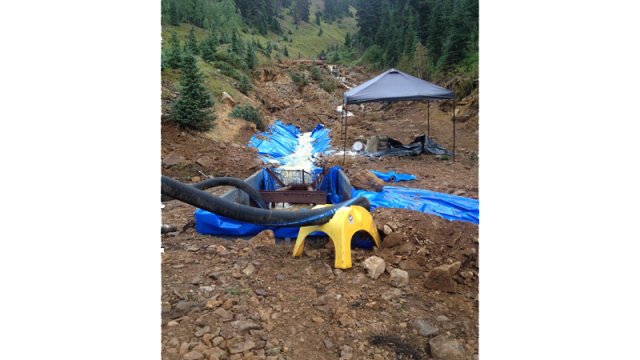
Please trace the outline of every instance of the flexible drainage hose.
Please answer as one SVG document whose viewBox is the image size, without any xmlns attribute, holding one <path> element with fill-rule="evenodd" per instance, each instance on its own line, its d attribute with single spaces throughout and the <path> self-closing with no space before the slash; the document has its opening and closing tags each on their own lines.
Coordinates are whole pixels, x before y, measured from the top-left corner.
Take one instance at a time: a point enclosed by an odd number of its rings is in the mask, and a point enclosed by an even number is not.
<svg viewBox="0 0 640 360">
<path fill-rule="evenodd" d="M 228 218 L 264 226 L 279 226 L 294 227 L 323 224 L 329 221 L 338 209 L 344 206 L 358 205 L 369 209 L 370 204 L 367 198 L 360 197 L 327 207 L 302 211 L 270 210 L 251 207 L 222 199 L 192 186 L 187 185 L 166 176 L 161 176 L 161 193 L 196 207 Z"/>
<path fill-rule="evenodd" d="M 191 185 L 186 185 L 202 190 L 219 186 L 232 186 L 246 193 L 252 201 L 253 200 L 261 209 L 268 209 L 268 206 L 258 191 L 241 179 L 230 177 L 219 177 L 205 180 Z M 167 201 L 174 200 L 174 198 L 163 194 L 160 201 Z"/>
</svg>

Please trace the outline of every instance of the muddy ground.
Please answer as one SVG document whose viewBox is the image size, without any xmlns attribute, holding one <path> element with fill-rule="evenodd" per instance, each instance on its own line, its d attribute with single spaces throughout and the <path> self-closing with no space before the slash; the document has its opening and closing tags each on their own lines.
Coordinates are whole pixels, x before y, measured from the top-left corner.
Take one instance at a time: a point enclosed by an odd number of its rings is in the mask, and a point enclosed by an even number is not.
<svg viewBox="0 0 640 360">
<path fill-rule="evenodd" d="M 353 269 L 334 270 L 331 244 L 324 239 L 308 240 L 303 257 L 291 258 L 293 243 L 284 239 L 273 240 L 270 234 L 262 234 L 255 239 L 228 239 L 197 234 L 193 227 L 193 207 L 176 201 L 165 202 L 162 222 L 175 225 L 179 231 L 162 236 L 162 359 L 475 359 L 478 355 L 478 226 L 462 222 L 450 222 L 438 217 L 405 210 L 378 209 L 373 214 L 384 241 L 383 249 L 353 249 Z M 162 173 L 187 183 L 200 181 L 207 176 L 232 176 L 244 178 L 262 167 L 255 152 L 245 146 L 255 131 L 255 125 L 225 116 L 224 111 L 217 111 L 219 126 L 208 133 L 200 134 L 182 130 L 169 123 L 162 124 Z M 373 160 L 348 156 L 343 166 L 341 156 L 328 159 L 327 165 L 342 165 L 348 175 L 366 169 L 414 173 L 419 179 L 401 185 L 478 198 L 478 132 L 477 97 L 477 92 L 459 102 L 455 162 L 428 155 Z M 304 88 L 295 87 L 287 73 L 295 64 L 262 68 L 256 75 L 256 89 L 246 101 L 258 106 L 267 122 L 279 119 L 309 131 L 319 122 L 332 129 L 334 147 L 342 148 L 339 113 L 334 110 L 341 102 L 343 88 L 329 94 L 312 81 Z M 349 146 L 359 137 L 386 135 L 406 143 L 427 130 L 427 103 L 405 102 L 388 105 L 374 104 L 352 107 L 347 136 Z M 431 103 L 430 108 L 430 134 L 442 145 L 451 150 L 451 111 L 449 103 Z M 386 271 L 373 280 L 362 264 L 371 256 L 383 258 Z M 350 83 L 360 83 L 374 75 L 356 69 L 343 74 Z M 408 275 L 408 285 L 395 278 L 401 273 Z M 226 189 L 219 188 L 212 192 L 218 194 Z"/>
</svg>

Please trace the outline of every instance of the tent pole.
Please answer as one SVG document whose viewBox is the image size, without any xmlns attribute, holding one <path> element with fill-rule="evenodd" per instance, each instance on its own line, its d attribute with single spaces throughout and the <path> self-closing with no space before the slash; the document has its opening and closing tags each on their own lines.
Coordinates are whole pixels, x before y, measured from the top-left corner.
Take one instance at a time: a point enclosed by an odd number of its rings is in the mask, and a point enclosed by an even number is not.
<svg viewBox="0 0 640 360">
<path fill-rule="evenodd" d="M 427 118 L 428 122 L 427 131 L 427 136 L 429 139 L 430 135 L 430 101 L 427 101 L 428 105 L 428 109 Z"/>
<path fill-rule="evenodd" d="M 343 136 L 344 140 L 343 153 L 343 167 L 345 166 L 346 162 L 346 155 L 347 131 L 347 115 L 346 102 L 343 102 L 342 112 L 343 118 L 343 132 L 344 130 Z"/>
<path fill-rule="evenodd" d="M 456 129 L 455 124 L 455 106 L 456 102 L 455 97 L 454 95 L 453 102 L 453 160 L 455 163 L 455 157 L 456 153 L 455 148 L 455 139 L 456 141 L 455 132 Z"/>
</svg>

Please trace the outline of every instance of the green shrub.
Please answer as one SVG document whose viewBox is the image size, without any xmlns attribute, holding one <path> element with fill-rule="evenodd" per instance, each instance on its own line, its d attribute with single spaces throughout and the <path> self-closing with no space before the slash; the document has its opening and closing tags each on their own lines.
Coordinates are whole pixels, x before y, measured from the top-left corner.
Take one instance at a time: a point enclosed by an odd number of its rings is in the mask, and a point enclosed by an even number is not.
<svg viewBox="0 0 640 360">
<path fill-rule="evenodd" d="M 242 75 L 238 82 L 237 87 L 243 94 L 248 95 L 248 92 L 252 89 L 253 85 L 250 79 L 246 75 Z"/>
<path fill-rule="evenodd" d="M 235 118 L 241 118 L 256 124 L 257 129 L 264 130 L 265 128 L 263 121 L 259 112 L 255 108 L 248 104 L 242 106 L 238 105 L 239 106 L 234 107 L 230 115 Z"/>
<path fill-rule="evenodd" d="M 296 72 L 290 72 L 290 75 L 292 80 L 297 86 L 301 88 L 307 85 L 308 85 L 308 80 L 305 74 L 301 74 Z"/>
<path fill-rule="evenodd" d="M 319 81 L 322 79 L 322 75 L 320 70 L 318 67 L 314 66 L 311 69 L 311 78 L 315 81 Z"/>
<path fill-rule="evenodd" d="M 337 85 L 335 80 L 333 79 L 328 79 L 321 82 L 320 82 L 319 86 L 328 93 L 332 93 L 335 89 Z"/>
</svg>

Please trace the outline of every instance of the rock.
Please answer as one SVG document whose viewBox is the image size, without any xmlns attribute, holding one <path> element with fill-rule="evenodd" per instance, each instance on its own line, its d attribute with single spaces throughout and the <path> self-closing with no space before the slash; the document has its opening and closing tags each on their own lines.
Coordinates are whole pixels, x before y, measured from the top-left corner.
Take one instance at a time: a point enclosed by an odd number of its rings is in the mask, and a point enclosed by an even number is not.
<svg viewBox="0 0 640 360">
<path fill-rule="evenodd" d="M 178 321 L 172 320 L 167 323 L 168 328 L 169 327 L 174 327 L 179 325 Z"/>
<path fill-rule="evenodd" d="M 393 233 L 393 232 L 384 237 L 383 242 L 383 247 L 386 248 L 392 248 L 401 245 L 405 243 L 404 237 L 399 233 Z"/>
<path fill-rule="evenodd" d="M 255 265 L 254 267 L 253 263 L 249 263 L 242 271 L 242 272 L 245 276 L 249 276 L 252 275 L 255 271 Z"/>
<path fill-rule="evenodd" d="M 211 342 L 212 346 L 216 347 L 217 346 L 221 344 L 224 340 L 225 339 L 221 336 L 216 336 L 218 337 L 213 338 Z"/>
<path fill-rule="evenodd" d="M 409 281 L 409 275 L 406 271 L 399 269 L 393 269 L 390 273 L 391 277 L 390 281 L 390 285 L 394 287 L 404 287 L 408 285 Z"/>
<path fill-rule="evenodd" d="M 183 359 L 186 360 L 199 360 L 204 359 L 204 355 L 201 353 L 197 351 L 192 351 L 187 353 L 183 356 Z"/>
<path fill-rule="evenodd" d="M 402 290 L 395 288 L 393 288 L 383 293 L 382 296 L 383 300 L 389 301 L 400 297 L 402 296 Z"/>
<path fill-rule="evenodd" d="M 372 256 L 368 258 L 363 262 L 364 269 L 366 269 L 370 278 L 375 280 L 384 272 L 386 267 L 385 262 L 382 258 L 376 256 Z"/>
<path fill-rule="evenodd" d="M 200 329 L 195 332 L 196 337 L 201 337 L 205 334 L 209 332 L 211 330 L 209 326 L 206 326 Z"/>
<path fill-rule="evenodd" d="M 407 271 L 411 277 L 416 277 L 420 276 L 423 272 L 423 267 L 418 264 L 416 260 L 410 259 L 406 260 L 404 260 L 399 263 L 399 267 L 403 270 Z"/>
<path fill-rule="evenodd" d="M 355 326 L 355 320 L 345 314 L 343 314 L 338 320 L 338 321 L 342 327 L 347 327 L 351 328 Z"/>
<path fill-rule="evenodd" d="M 197 183 L 201 181 L 201 177 L 199 176 L 192 176 L 190 180 L 192 181 L 190 182 Z"/>
<path fill-rule="evenodd" d="M 316 316 L 312 316 L 312 321 L 316 323 L 324 323 L 324 319 L 322 317 Z"/>
<path fill-rule="evenodd" d="M 259 233 L 249 240 L 249 244 L 254 248 L 261 247 L 271 247 L 275 246 L 275 236 L 272 230 L 264 230 Z"/>
<path fill-rule="evenodd" d="M 188 251 L 193 252 L 197 252 L 201 247 L 199 245 L 195 244 L 191 244 L 186 247 L 187 252 Z"/>
<path fill-rule="evenodd" d="M 352 186 L 356 188 L 365 190 L 378 192 L 382 190 L 383 186 L 385 185 L 384 181 L 383 181 L 367 170 L 361 170 L 349 178 L 350 182 Z"/>
<path fill-rule="evenodd" d="M 393 233 L 393 229 L 387 224 L 384 224 L 383 227 L 383 231 L 385 235 L 389 235 Z"/>
<path fill-rule="evenodd" d="M 167 168 L 171 167 L 184 162 L 186 161 L 184 157 L 175 153 L 169 153 L 162 161 L 162 165 Z"/>
<path fill-rule="evenodd" d="M 353 356 L 353 348 L 347 345 L 344 345 L 341 347 L 340 360 L 348 360 L 352 358 Z"/>
<path fill-rule="evenodd" d="M 453 339 L 450 339 L 444 335 L 440 335 L 433 338 L 429 341 L 430 346 L 433 357 L 437 360 L 467 360 L 467 359 L 464 347 L 457 341 Z"/>
<path fill-rule="evenodd" d="M 424 284 L 426 288 L 450 292 L 455 292 L 455 283 L 452 276 L 460 267 L 459 262 L 449 265 L 442 265 L 437 267 L 433 269 L 427 274 L 426 279 Z"/>
<path fill-rule="evenodd" d="M 215 335 L 214 335 L 210 333 L 206 333 L 208 334 L 204 334 L 204 335 L 202 338 L 203 343 L 209 347 L 211 347 L 213 346 L 211 342 L 211 340 L 215 338 Z"/>
<path fill-rule="evenodd" d="M 173 309 L 173 318 L 177 318 L 185 315 L 194 308 L 198 306 L 196 302 L 186 301 L 182 301 L 178 302 Z"/>
<path fill-rule="evenodd" d="M 261 326 L 250 320 L 238 320 L 233 322 L 230 324 L 240 332 L 240 333 L 251 330 L 256 330 L 261 328 Z"/>
<path fill-rule="evenodd" d="M 211 158 L 207 156 L 203 156 L 205 157 L 198 158 L 195 163 L 205 168 L 212 168 L 214 164 Z"/>
<path fill-rule="evenodd" d="M 227 352 L 218 347 L 214 347 L 210 352 L 210 360 L 211 360 L 211 357 L 222 359 L 227 358 Z"/>
<path fill-rule="evenodd" d="M 466 194 L 466 191 L 460 189 L 455 191 L 454 190 L 453 195 L 460 196 Z"/>
<path fill-rule="evenodd" d="M 285 276 L 283 274 L 279 273 L 280 274 L 277 274 L 275 278 L 277 281 L 281 281 L 285 280 Z"/>
<path fill-rule="evenodd" d="M 265 290 L 263 289 L 256 289 L 255 292 L 257 295 L 262 296 L 266 296 L 267 294 Z"/>
<path fill-rule="evenodd" d="M 230 321 L 233 319 L 233 314 L 230 312 L 221 307 L 217 309 L 212 313 L 216 316 L 219 317 L 221 321 L 225 322 Z"/>
<path fill-rule="evenodd" d="M 191 284 L 196 285 L 198 285 L 202 283 L 202 278 L 203 277 L 198 276 L 194 277 L 191 281 Z"/>
<path fill-rule="evenodd" d="M 241 353 L 252 349 L 255 347 L 255 343 L 251 340 L 247 340 L 239 343 L 234 344 L 229 346 L 229 352 L 232 354 Z"/>
<path fill-rule="evenodd" d="M 334 346 L 333 342 L 328 338 L 324 338 L 323 341 L 323 343 L 326 349 L 328 350 L 332 350 Z"/>
<path fill-rule="evenodd" d="M 429 336 L 434 335 L 438 333 L 439 329 L 435 326 L 423 319 L 417 319 L 414 321 L 414 325 L 420 335 L 425 336 Z"/>
<path fill-rule="evenodd" d="M 394 254 L 408 256 L 414 251 L 415 247 L 413 244 L 405 242 L 399 246 L 393 249 Z"/>
<path fill-rule="evenodd" d="M 227 103 L 228 105 L 233 107 L 236 103 L 234 99 L 225 91 L 223 91 L 222 94 L 221 99 L 222 101 Z"/>
<path fill-rule="evenodd" d="M 436 321 L 441 322 L 445 322 L 449 321 L 449 318 L 443 315 L 440 315 L 436 317 Z"/>
</svg>

